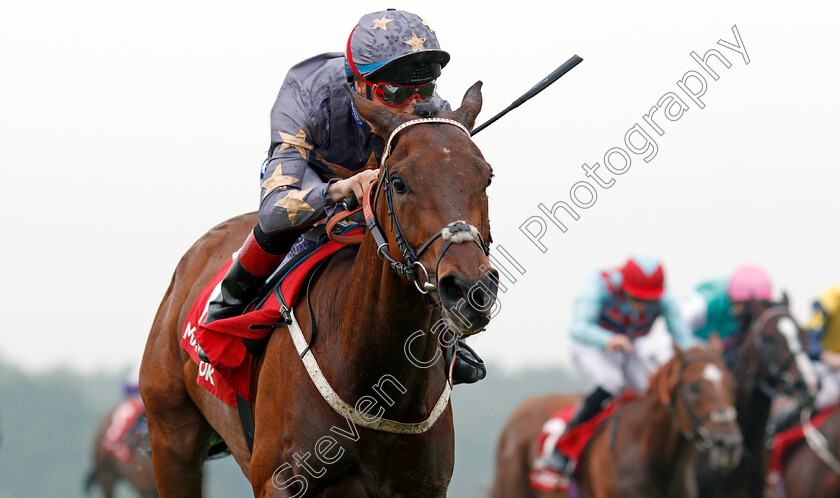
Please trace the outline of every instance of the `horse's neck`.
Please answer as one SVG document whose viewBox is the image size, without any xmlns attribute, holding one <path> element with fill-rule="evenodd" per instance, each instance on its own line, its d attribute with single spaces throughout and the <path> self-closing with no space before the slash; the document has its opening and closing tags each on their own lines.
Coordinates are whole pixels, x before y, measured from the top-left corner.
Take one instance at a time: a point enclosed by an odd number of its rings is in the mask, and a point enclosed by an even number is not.
<svg viewBox="0 0 840 498">
<path fill-rule="evenodd" d="M 645 400 L 649 414 L 643 427 L 641 436 L 648 453 L 649 470 L 652 478 L 658 479 L 663 488 L 669 490 L 668 495 L 676 495 L 683 496 L 686 492 L 686 487 L 695 485 L 692 478 L 694 465 L 694 453 L 692 443 L 682 436 L 674 421 L 656 394 L 650 393 Z M 676 490 L 681 491 L 674 494 Z"/>
<path fill-rule="evenodd" d="M 406 343 L 417 330 L 422 334 L 410 342 L 410 350 L 415 360 L 426 361 L 439 354 L 437 336 L 429 332 L 434 311 L 412 284 L 401 278 L 376 256 L 375 245 L 370 238 L 366 238 L 359 250 L 342 291 L 345 296 L 336 300 L 345 304 L 339 312 L 340 330 L 339 339 L 345 380 L 363 391 L 378 383 L 387 375 L 407 390 L 404 394 L 391 389 L 390 394 L 395 403 L 392 409 L 396 414 L 401 412 L 409 417 L 414 411 L 425 416 L 445 385 L 441 360 L 428 368 L 419 367 L 406 354 Z"/>
<path fill-rule="evenodd" d="M 749 448 L 757 449 L 763 447 L 765 432 L 771 409 L 772 399 L 759 387 L 759 383 L 755 376 L 756 374 L 754 364 L 745 352 L 747 346 L 742 344 L 738 355 L 739 359 L 738 363 L 749 367 L 737 368 L 734 373 L 736 378 L 736 408 L 738 415 L 738 423 L 741 429 L 745 445 Z"/>
<path fill-rule="evenodd" d="M 772 399 L 753 383 L 753 388 L 738 388 L 736 392 L 736 405 L 738 424 L 741 430 L 746 448 L 762 453 L 764 444 L 766 428 L 771 411 Z"/>
</svg>

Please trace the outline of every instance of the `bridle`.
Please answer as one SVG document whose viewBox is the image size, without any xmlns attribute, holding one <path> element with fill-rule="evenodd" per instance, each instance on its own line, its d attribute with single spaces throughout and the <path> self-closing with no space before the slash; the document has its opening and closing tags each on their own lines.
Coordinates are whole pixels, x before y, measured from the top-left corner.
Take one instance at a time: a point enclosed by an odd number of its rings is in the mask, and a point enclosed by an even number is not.
<svg viewBox="0 0 840 498">
<path fill-rule="evenodd" d="M 715 443 L 704 424 L 709 421 L 715 424 L 720 423 L 736 422 L 737 414 L 735 408 L 731 406 L 717 410 L 713 410 L 706 414 L 699 416 L 693 411 L 688 401 L 682 385 L 683 373 L 690 364 L 698 362 L 718 363 L 717 358 L 709 356 L 701 356 L 687 360 L 684 356 L 681 356 L 677 365 L 678 375 L 675 392 L 677 399 L 673 399 L 667 388 L 668 379 L 669 375 L 661 375 L 659 382 L 659 398 L 671 418 L 673 423 L 684 438 L 695 443 L 702 450 L 711 448 Z M 684 428 L 677 411 L 678 403 L 682 405 L 690 426 L 688 432 Z"/>
<path fill-rule="evenodd" d="M 394 201 L 391 173 L 386 161 L 390 155 L 392 143 L 399 132 L 410 126 L 428 123 L 438 123 L 456 126 L 469 137 L 469 130 L 462 124 L 454 120 L 436 117 L 416 119 L 403 123 L 392 131 L 386 143 L 380 163 L 380 179 L 376 182 L 375 195 L 372 203 L 369 198 L 374 188 L 373 183 L 365 193 L 364 212 L 367 227 L 373 237 L 377 247 L 377 254 L 380 259 L 387 260 L 395 273 L 406 280 L 412 281 L 419 292 L 424 295 L 437 292 L 437 282 L 438 268 L 442 258 L 452 244 L 472 241 L 481 249 L 485 256 L 489 254 L 489 246 L 477 228 L 462 220 L 452 222 L 433 234 L 416 250 L 409 244 L 404 235 L 397 216 Z M 394 234 L 395 240 L 405 262 L 396 261 L 390 254 L 389 243 L 376 218 L 376 209 L 380 192 L 384 192 L 391 229 Z M 438 238 L 442 238 L 445 242 L 431 274 L 419 260 L 424 251 Z"/>
<path fill-rule="evenodd" d="M 791 394 L 788 390 L 794 387 L 793 376 L 788 370 L 800 357 L 806 355 L 799 340 L 795 342 L 779 331 L 785 340 L 788 353 L 782 361 L 778 362 L 768 350 L 762 339 L 764 335 L 764 329 L 769 321 L 774 318 L 787 317 L 796 322 L 785 305 L 775 305 L 763 311 L 750 327 L 750 331 L 753 335 L 753 344 L 760 359 L 767 367 L 767 373 L 771 379 L 758 378 L 756 387 L 771 399 L 780 393 Z"/>
</svg>

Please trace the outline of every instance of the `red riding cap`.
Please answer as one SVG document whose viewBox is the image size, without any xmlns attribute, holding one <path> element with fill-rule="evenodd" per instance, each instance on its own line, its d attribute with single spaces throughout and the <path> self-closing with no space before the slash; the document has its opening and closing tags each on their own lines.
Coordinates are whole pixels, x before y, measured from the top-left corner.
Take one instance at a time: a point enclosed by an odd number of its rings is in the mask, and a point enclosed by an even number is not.
<svg viewBox="0 0 840 498">
<path fill-rule="evenodd" d="M 627 262 L 621 270 L 623 277 L 621 288 L 630 295 L 638 299 L 651 300 L 656 300 L 660 298 L 664 292 L 664 271 L 657 258 L 646 255 L 634 255 Z"/>
</svg>

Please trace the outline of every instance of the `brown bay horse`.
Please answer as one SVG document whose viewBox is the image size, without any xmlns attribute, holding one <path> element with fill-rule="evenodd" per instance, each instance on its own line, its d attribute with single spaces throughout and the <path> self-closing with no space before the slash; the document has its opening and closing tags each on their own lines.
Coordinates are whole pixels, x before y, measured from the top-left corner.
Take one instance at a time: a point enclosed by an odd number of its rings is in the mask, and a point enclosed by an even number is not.
<svg viewBox="0 0 840 498">
<path fill-rule="evenodd" d="M 202 465 L 215 433 L 222 437 L 258 496 L 445 496 L 454 466 L 454 430 L 443 361 L 419 364 L 411 358 L 431 359 L 440 354 L 437 333 L 425 332 L 438 322 L 466 336 L 483 330 L 495 302 L 498 276 L 486 256 L 489 226 L 486 190 L 492 170 L 468 135 L 481 106 L 480 82 L 467 92 L 458 111 L 440 111 L 436 119 L 394 114 L 352 94 L 358 113 L 389 143 L 390 157 L 383 162 L 372 212 L 386 239 L 377 242 L 368 230 L 360 246 L 347 248 L 333 256 L 312 282 L 308 301 L 302 298 L 293 310 L 308 343 L 311 339 L 310 303 L 319 331 L 305 359 L 316 359 L 325 381 L 315 387 L 285 326 L 274 331 L 258 361 L 252 389 L 255 426 L 253 452 L 249 451 L 237 411 L 196 386 L 197 366 L 178 345 L 184 321 L 199 293 L 245 238 L 258 220 L 253 213 L 223 222 L 205 235 L 182 257 L 154 321 L 141 367 L 141 392 L 146 405 L 156 479 L 162 496 L 201 496 Z M 374 430 L 373 421 L 396 421 L 390 429 Z M 329 403 L 319 391 L 325 383 L 334 390 Z M 331 406 L 339 397 L 351 406 L 344 412 Z M 393 268 L 415 271 L 413 281 L 397 274 Z"/>
<path fill-rule="evenodd" d="M 800 441 L 795 447 L 791 448 L 785 457 L 783 471 L 783 493 L 778 493 L 778 498 L 802 498 L 840 496 L 840 410 L 837 410 L 825 420 L 818 430 L 827 445 L 820 451 L 825 453 L 820 457 L 805 440 Z"/>
<path fill-rule="evenodd" d="M 123 462 L 105 448 L 104 441 L 106 432 L 111 424 L 113 416 L 119 405 L 113 408 L 103 417 L 98 425 L 94 442 L 94 449 L 93 468 L 88 475 L 85 484 L 85 490 L 89 495 L 95 485 L 100 486 L 104 498 L 111 498 L 115 496 L 116 483 L 123 481 L 131 485 L 139 497 L 152 498 L 158 498 L 152 466 L 152 459 L 147 452 L 135 446 L 130 446 L 131 456 L 128 461 Z"/>
<path fill-rule="evenodd" d="M 744 454 L 738 466 L 730 472 L 724 473 L 709 469 L 705 457 L 700 456 L 698 472 L 698 483 L 702 496 L 753 497 L 762 495 L 767 477 L 766 432 L 773 398 L 778 395 L 791 396 L 801 403 L 816 395 L 816 376 L 810 361 L 802 347 L 804 337 L 791 314 L 786 297 L 781 303 L 754 301 L 747 304 L 749 310 L 747 323 L 740 343 L 732 348 L 732 356 L 727 362 L 736 382 L 736 407 L 738 415 L 738 423 L 744 438 Z"/>
<path fill-rule="evenodd" d="M 735 422 L 734 397 L 734 380 L 723 365 L 718 353 L 698 348 L 684 352 L 676 350 L 674 357 L 653 375 L 648 391 L 624 402 L 622 408 L 604 421 L 585 450 L 578 464 L 577 488 L 582 497 L 648 497 L 665 496 L 684 497 L 697 495 L 694 473 L 695 445 L 714 448 L 721 468 L 736 465 L 741 453 L 741 435 Z M 495 478 L 491 497 L 528 497 L 567 496 L 563 493 L 550 493 L 531 489 L 527 478 L 532 464 L 538 455 L 537 438 L 542 426 L 557 410 L 576 402 L 576 398 L 560 395 L 551 395 L 527 399 L 514 413 L 505 426 L 498 445 Z M 611 450 L 611 441 L 616 415 L 615 447 Z"/>
</svg>

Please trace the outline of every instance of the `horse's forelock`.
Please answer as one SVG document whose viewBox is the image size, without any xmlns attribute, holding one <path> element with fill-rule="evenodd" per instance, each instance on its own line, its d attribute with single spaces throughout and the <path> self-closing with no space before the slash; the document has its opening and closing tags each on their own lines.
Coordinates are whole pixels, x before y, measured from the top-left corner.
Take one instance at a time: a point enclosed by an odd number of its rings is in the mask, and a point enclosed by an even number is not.
<svg viewBox="0 0 840 498">
<path fill-rule="evenodd" d="M 413 113 L 417 116 L 421 118 L 427 118 L 436 117 L 440 109 L 431 101 L 416 103 Z"/>
</svg>

